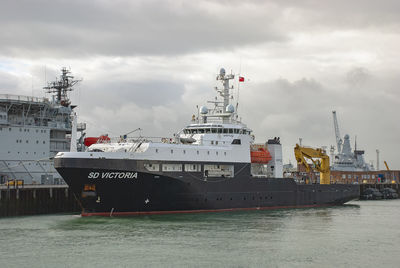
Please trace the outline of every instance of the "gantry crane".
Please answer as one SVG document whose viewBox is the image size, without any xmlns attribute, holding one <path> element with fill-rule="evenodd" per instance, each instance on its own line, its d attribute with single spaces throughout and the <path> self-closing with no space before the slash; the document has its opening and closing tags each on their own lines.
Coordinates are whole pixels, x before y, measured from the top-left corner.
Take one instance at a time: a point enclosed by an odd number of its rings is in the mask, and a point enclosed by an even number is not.
<svg viewBox="0 0 400 268">
<path fill-rule="evenodd" d="M 320 172 L 320 184 L 330 184 L 330 172 L 329 157 L 326 153 L 326 151 L 320 148 L 313 149 L 315 148 L 299 146 L 297 143 L 294 151 L 297 163 L 299 164 L 303 164 L 308 172 L 310 172 L 310 165 L 307 163 L 306 158 L 310 159 L 314 165 L 314 169 Z M 320 158 L 316 160 L 313 158 Z"/>
</svg>

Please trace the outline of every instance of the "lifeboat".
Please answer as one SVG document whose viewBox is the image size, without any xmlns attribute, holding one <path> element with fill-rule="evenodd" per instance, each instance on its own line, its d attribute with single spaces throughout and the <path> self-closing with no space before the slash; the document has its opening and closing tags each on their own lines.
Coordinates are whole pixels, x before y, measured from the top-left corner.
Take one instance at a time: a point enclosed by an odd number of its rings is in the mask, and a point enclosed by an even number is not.
<svg viewBox="0 0 400 268">
<path fill-rule="evenodd" d="M 87 147 L 91 146 L 92 144 L 101 143 L 106 143 L 110 141 L 110 138 L 108 136 L 102 135 L 98 137 L 88 137 L 84 139 L 84 145 Z"/>
<path fill-rule="evenodd" d="M 251 163 L 267 164 L 271 159 L 272 161 L 272 157 L 269 151 L 263 148 L 258 148 L 258 150 L 251 151 Z"/>
</svg>

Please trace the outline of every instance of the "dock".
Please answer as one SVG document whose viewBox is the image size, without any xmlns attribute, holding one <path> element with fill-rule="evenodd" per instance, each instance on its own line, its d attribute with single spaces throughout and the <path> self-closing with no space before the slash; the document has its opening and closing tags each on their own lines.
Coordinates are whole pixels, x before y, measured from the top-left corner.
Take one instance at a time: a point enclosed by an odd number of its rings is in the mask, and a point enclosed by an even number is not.
<svg viewBox="0 0 400 268">
<path fill-rule="evenodd" d="M 47 214 L 62 213 L 81 213 L 81 208 L 67 185 L 12 185 L 14 186 L 0 185 L 0 217 Z"/>
</svg>

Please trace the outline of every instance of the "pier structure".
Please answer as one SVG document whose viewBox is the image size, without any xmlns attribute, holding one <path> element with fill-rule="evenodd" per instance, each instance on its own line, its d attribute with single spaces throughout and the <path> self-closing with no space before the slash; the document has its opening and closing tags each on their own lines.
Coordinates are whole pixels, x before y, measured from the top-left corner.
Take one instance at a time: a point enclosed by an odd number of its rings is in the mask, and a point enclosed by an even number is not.
<svg viewBox="0 0 400 268">
<path fill-rule="evenodd" d="M 16 182 L 15 184 L 5 185 L 0 185 L 0 217 L 46 214 L 63 213 L 79 213 L 81 209 L 78 203 L 67 185 L 20 185 Z"/>
</svg>

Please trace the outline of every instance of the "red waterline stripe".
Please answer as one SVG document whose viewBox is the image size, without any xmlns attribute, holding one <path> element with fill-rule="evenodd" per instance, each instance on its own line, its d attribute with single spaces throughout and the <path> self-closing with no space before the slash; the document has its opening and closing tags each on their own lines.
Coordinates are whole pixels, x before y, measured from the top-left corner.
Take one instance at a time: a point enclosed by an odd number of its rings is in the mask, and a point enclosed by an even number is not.
<svg viewBox="0 0 400 268">
<path fill-rule="evenodd" d="M 283 209 L 298 208 L 307 208 L 327 206 L 333 206 L 333 204 L 322 204 L 318 205 L 311 205 L 289 206 L 284 206 L 262 207 L 239 208 L 217 209 L 212 209 L 190 210 L 186 210 L 164 211 L 154 211 L 132 212 L 96 212 L 90 213 L 82 212 L 81 215 L 82 217 L 93 216 L 102 216 L 106 217 L 113 216 L 128 216 L 151 215 L 177 214 L 199 213 L 214 212 L 223 212 L 238 211 L 261 210 Z"/>
</svg>

